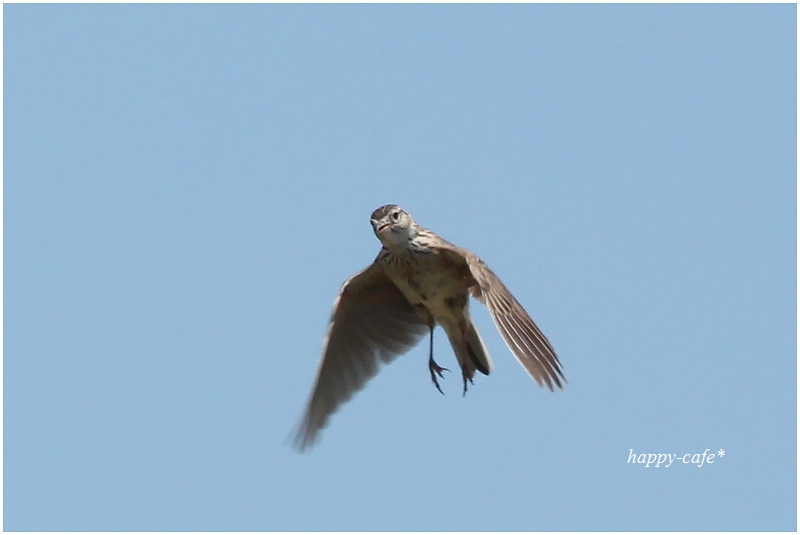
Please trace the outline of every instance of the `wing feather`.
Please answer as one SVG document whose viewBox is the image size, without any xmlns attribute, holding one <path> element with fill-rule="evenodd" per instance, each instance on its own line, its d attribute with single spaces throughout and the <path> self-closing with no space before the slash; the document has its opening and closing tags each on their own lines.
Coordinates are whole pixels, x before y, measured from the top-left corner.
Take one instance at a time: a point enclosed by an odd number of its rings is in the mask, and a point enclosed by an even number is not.
<svg viewBox="0 0 800 535">
<path fill-rule="evenodd" d="M 297 428 L 294 439 L 294 447 L 301 452 L 318 442 L 320 431 L 326 426 L 331 415 L 377 374 L 381 364 L 387 364 L 416 345 L 430 329 L 416 313 L 400 290 L 391 282 L 378 265 L 374 263 L 344 283 L 334 304 L 315 383 L 304 415 Z"/>
<path fill-rule="evenodd" d="M 552 391 L 555 386 L 562 389 L 562 382 L 566 382 L 559 359 L 551 344 L 522 306 L 494 273 L 488 267 L 485 263 L 472 253 L 465 252 L 464 255 L 471 274 L 478 286 L 477 293 L 485 302 L 498 329 L 508 346 L 532 378 L 541 386 L 546 386 Z"/>
</svg>

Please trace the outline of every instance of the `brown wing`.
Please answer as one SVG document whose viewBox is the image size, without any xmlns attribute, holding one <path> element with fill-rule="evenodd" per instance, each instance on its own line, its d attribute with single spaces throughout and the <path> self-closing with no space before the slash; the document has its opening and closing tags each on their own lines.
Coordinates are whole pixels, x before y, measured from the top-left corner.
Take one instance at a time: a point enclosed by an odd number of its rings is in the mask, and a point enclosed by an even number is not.
<svg viewBox="0 0 800 535">
<path fill-rule="evenodd" d="M 301 452 L 318 441 L 320 431 L 326 426 L 330 416 L 359 390 L 377 373 L 381 363 L 388 363 L 417 344 L 424 335 L 429 332 L 429 328 L 417 315 L 403 294 L 388 278 L 377 264 L 373 264 L 347 280 L 343 285 L 335 302 L 315 383 L 304 416 L 299 424 L 294 440 L 294 447 Z"/>
<path fill-rule="evenodd" d="M 566 383 L 559 360 L 551 344 L 522 306 L 494 273 L 476 255 L 460 249 L 466 260 L 471 276 L 477 281 L 476 297 L 485 302 L 497 327 L 508 346 L 525 369 L 540 386 L 546 385 L 552 391 L 555 386 L 562 388 L 562 380 Z"/>
</svg>

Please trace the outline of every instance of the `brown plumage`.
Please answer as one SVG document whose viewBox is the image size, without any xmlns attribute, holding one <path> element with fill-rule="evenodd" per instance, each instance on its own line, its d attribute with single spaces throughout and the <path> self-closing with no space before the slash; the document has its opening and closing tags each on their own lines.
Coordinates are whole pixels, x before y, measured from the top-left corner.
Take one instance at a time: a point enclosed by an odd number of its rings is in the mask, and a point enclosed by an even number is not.
<svg viewBox="0 0 800 535">
<path fill-rule="evenodd" d="M 438 380 L 445 370 L 433 360 L 433 329 L 438 324 L 445 330 L 461 368 L 464 394 L 476 371 L 488 375 L 493 368 L 492 360 L 469 314 L 469 295 L 485 303 L 503 339 L 525 369 L 538 384 L 553 390 L 566 382 L 557 356 L 550 343 L 514 296 L 480 258 L 469 251 L 449 243 L 431 231 L 416 224 L 409 214 L 395 205 L 386 205 L 374 211 L 371 218 L 374 231 L 383 246 L 374 262 L 344 283 L 335 302 L 314 387 L 304 416 L 299 425 L 294 440 L 295 448 L 302 451 L 313 445 L 332 414 L 375 375 L 381 365 L 390 362 L 416 345 L 428 333 L 430 337 L 429 370 L 436 388 L 441 392 Z"/>
</svg>

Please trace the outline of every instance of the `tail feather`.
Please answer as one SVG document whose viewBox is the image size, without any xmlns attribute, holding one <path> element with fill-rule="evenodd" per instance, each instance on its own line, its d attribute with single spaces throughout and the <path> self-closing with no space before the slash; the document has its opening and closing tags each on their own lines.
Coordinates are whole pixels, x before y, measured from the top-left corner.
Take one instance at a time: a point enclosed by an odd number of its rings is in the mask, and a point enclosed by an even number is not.
<svg viewBox="0 0 800 535">
<path fill-rule="evenodd" d="M 470 381 L 475 371 L 480 371 L 483 375 L 488 375 L 494 368 L 492 360 L 480 335 L 471 320 L 467 317 L 467 326 L 465 330 L 466 340 L 466 355 L 464 351 L 465 345 L 461 337 L 460 329 L 456 326 L 445 326 L 445 330 L 455 354 L 461 367 L 466 373 L 466 376 Z"/>
<path fill-rule="evenodd" d="M 487 376 L 493 369 L 493 363 L 487 349 L 481 338 L 479 333 L 472 323 L 470 322 L 466 330 L 467 340 L 467 349 L 468 355 L 478 371 Z"/>
</svg>

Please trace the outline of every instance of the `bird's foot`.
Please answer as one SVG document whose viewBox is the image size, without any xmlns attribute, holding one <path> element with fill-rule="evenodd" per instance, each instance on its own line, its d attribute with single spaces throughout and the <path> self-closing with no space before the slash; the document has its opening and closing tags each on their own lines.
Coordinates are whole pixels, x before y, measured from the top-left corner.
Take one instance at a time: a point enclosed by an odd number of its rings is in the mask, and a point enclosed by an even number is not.
<svg viewBox="0 0 800 535">
<path fill-rule="evenodd" d="M 468 389 L 468 384 L 474 384 L 472 376 L 475 372 L 469 373 L 467 369 L 463 368 L 462 367 L 463 389 L 463 398 L 466 394 Z"/>
<path fill-rule="evenodd" d="M 431 378 L 434 384 L 440 393 L 444 396 L 444 394 L 438 382 L 437 374 L 439 378 L 444 378 L 443 371 L 449 371 L 449 369 L 439 366 L 430 356 L 429 361 L 429 369 L 431 374 Z"/>
</svg>

